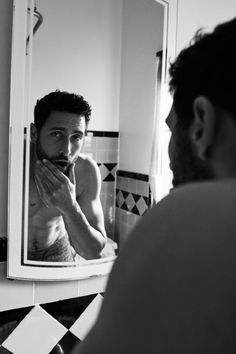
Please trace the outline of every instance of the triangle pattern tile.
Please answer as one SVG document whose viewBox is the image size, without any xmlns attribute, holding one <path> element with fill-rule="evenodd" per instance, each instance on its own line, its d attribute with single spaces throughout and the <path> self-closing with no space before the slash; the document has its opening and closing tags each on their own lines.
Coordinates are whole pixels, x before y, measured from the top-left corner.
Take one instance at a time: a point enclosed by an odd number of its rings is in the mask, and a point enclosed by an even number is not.
<svg viewBox="0 0 236 354">
<path fill-rule="evenodd" d="M 124 199 L 126 199 L 129 194 L 130 193 L 122 190 L 121 191 L 123 195 Z"/>
<path fill-rule="evenodd" d="M 0 312 L 2 313 L 0 317 L 1 319 L 1 327 L 0 344 L 8 337 L 23 319 L 31 310 L 33 306 L 28 307 Z"/>
<path fill-rule="evenodd" d="M 71 353 L 73 347 L 80 342 L 80 341 L 77 336 L 76 336 L 72 333 L 69 331 L 68 331 L 57 344 L 50 353 L 51 354 L 67 353 Z"/>
<path fill-rule="evenodd" d="M 121 209 L 128 211 L 129 211 L 128 207 L 125 201 L 121 206 Z"/>
<path fill-rule="evenodd" d="M 117 166 L 117 163 L 104 163 L 104 164 L 109 171 L 111 172 L 114 168 L 115 167 Z"/>
<path fill-rule="evenodd" d="M 96 320 L 101 307 L 102 301 L 103 301 L 103 297 L 101 294 L 97 294 L 97 295 L 94 299 L 70 329 L 70 333 L 71 332 L 81 340 L 84 340 L 85 337 L 92 327 Z"/>
<path fill-rule="evenodd" d="M 37 304 L 27 315 L 20 323 L 17 327 L 3 343 L 2 346 L 11 352 L 15 354 L 33 354 L 49 353 L 56 344 L 57 344 L 67 331 L 68 330 L 39 306 Z"/>
<path fill-rule="evenodd" d="M 66 328 L 69 329 L 92 301 L 96 295 L 90 295 L 78 298 L 73 298 L 55 302 L 51 303 L 43 304 L 40 306 L 46 311 Z"/>
<path fill-rule="evenodd" d="M 143 198 L 146 203 L 147 207 L 149 207 L 151 203 L 150 202 L 150 197 L 143 196 Z"/>
<path fill-rule="evenodd" d="M 1 346 L 0 346 L 0 354 L 14 354 L 3 347 Z"/>
<path fill-rule="evenodd" d="M 140 213 L 136 205 L 132 208 L 131 212 L 135 214 L 140 216 Z"/>
<path fill-rule="evenodd" d="M 107 173 L 108 172 L 106 166 L 105 168 L 104 164 L 101 164 L 99 167 L 101 175 L 101 179 L 104 180 L 105 177 L 106 179 Z"/>
<path fill-rule="evenodd" d="M 140 195 L 133 193 L 132 194 L 132 195 L 134 199 L 134 200 L 136 204 L 141 197 Z"/>
<path fill-rule="evenodd" d="M 111 181 L 115 181 L 115 177 L 110 173 L 102 180 L 106 182 Z"/>
</svg>

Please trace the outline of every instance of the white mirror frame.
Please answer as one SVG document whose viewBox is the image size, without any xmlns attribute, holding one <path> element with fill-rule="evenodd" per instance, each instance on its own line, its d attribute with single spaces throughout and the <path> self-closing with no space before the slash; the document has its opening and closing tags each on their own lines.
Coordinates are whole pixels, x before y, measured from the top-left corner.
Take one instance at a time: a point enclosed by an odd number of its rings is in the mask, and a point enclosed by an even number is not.
<svg viewBox="0 0 236 354">
<path fill-rule="evenodd" d="M 14 0 L 13 13 L 12 53 L 11 72 L 11 88 L 10 111 L 9 142 L 9 177 L 8 202 L 8 277 L 12 278 L 28 280 L 68 280 L 81 279 L 108 274 L 112 267 L 115 257 L 89 261 L 73 265 L 69 263 L 48 268 L 45 262 L 37 262 L 37 266 L 34 264 L 25 264 L 22 261 L 22 234 L 25 227 L 25 219 L 24 214 L 27 214 L 27 208 L 24 207 L 24 199 L 28 197 L 28 192 L 24 185 L 27 185 L 24 178 L 25 165 L 28 161 L 24 161 L 24 127 L 27 126 L 28 102 L 25 102 L 30 91 L 30 84 L 27 80 L 31 62 L 30 48 L 33 46 L 30 40 L 29 45 L 29 55 L 25 55 L 26 51 L 27 21 L 32 21 L 32 15 L 27 17 L 27 7 L 33 9 L 33 0 Z M 166 73 L 169 60 L 174 58 L 176 51 L 175 44 L 177 16 L 177 0 L 154 0 L 164 6 L 163 57 L 163 73 Z M 163 77 L 165 82 L 167 77 Z"/>
</svg>

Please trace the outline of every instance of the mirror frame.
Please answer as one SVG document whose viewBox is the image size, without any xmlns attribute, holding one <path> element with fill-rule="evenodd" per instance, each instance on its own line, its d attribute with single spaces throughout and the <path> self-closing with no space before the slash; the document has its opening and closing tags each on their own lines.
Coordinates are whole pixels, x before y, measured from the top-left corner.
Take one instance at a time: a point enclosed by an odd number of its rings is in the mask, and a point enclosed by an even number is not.
<svg viewBox="0 0 236 354">
<path fill-rule="evenodd" d="M 88 261 L 81 263 L 66 263 L 66 267 L 60 263 L 57 265 L 49 267 L 43 262 L 37 262 L 37 265 L 33 264 L 23 264 L 22 255 L 23 238 L 25 226 L 25 218 L 28 208 L 24 206 L 24 201 L 28 196 L 27 186 L 28 178 L 26 172 L 26 182 L 24 177 L 27 163 L 27 155 L 24 159 L 24 146 L 25 142 L 24 133 L 25 126 L 27 127 L 28 104 L 30 91 L 29 72 L 31 68 L 32 31 L 34 0 L 14 0 L 13 9 L 12 54 L 11 67 L 10 117 L 9 132 L 9 174 L 8 197 L 8 278 L 27 280 L 75 280 L 101 276 L 109 274 L 116 256 L 102 259 Z M 163 79 L 165 83 L 167 79 L 168 63 L 175 57 L 176 49 L 177 0 L 154 0 L 164 6 L 163 56 Z M 28 35 L 28 28 L 31 28 L 30 33 L 27 53 L 26 57 L 26 39 Z M 31 15 L 27 17 L 27 8 L 31 8 Z"/>
</svg>

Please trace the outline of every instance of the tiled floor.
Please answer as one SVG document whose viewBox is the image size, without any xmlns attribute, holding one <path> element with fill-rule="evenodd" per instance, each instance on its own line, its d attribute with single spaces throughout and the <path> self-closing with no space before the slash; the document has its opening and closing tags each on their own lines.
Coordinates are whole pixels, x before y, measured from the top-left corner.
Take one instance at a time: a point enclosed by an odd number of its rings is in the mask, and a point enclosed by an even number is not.
<svg viewBox="0 0 236 354">
<path fill-rule="evenodd" d="M 17 354 L 60 354 L 68 354 L 76 343 L 84 339 L 97 317 L 103 298 L 101 294 L 97 294 L 89 297 L 85 297 L 83 303 L 83 297 L 81 300 L 77 299 L 73 299 L 57 302 L 52 304 L 38 305 L 27 309 L 24 317 L 19 320 L 17 324 L 15 324 L 15 328 L 1 344 L 0 349 L 0 354 L 8 353 Z"/>
</svg>

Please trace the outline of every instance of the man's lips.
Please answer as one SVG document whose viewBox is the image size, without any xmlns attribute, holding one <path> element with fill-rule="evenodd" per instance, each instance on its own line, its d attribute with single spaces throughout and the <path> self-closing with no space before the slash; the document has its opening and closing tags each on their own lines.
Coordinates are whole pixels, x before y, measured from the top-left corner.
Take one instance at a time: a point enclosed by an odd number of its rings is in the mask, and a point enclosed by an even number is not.
<svg viewBox="0 0 236 354">
<path fill-rule="evenodd" d="M 54 164 L 61 169 L 65 170 L 66 169 L 67 169 L 70 164 L 70 161 L 66 160 L 54 160 L 53 163 Z"/>
</svg>

